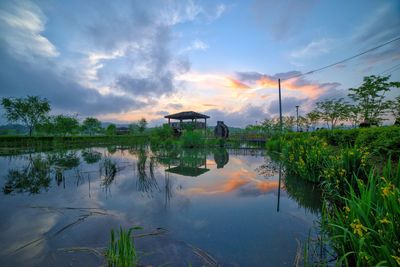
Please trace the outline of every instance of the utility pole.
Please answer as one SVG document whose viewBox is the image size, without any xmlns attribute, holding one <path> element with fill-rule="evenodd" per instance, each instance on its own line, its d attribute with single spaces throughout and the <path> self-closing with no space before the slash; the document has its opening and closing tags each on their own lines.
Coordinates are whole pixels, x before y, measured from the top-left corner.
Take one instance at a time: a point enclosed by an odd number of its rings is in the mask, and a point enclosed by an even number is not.
<svg viewBox="0 0 400 267">
<path fill-rule="evenodd" d="M 299 130 L 299 114 L 298 116 L 299 105 L 296 105 L 296 119 L 297 129 L 297 133 Z"/>
<path fill-rule="evenodd" d="M 279 93 L 279 105 L 280 121 L 280 128 L 281 132 L 283 132 L 283 128 L 282 113 L 281 95 L 281 84 L 280 79 L 278 79 Z"/>
</svg>

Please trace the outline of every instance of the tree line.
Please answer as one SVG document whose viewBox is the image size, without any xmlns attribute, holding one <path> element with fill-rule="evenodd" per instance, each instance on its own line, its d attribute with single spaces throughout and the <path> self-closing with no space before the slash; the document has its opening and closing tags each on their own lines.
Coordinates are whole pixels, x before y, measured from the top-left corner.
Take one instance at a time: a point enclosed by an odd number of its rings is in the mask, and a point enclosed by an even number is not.
<svg viewBox="0 0 400 267">
<path fill-rule="evenodd" d="M 103 128 L 101 123 L 98 119 L 91 117 L 85 118 L 81 124 L 76 115 L 69 116 L 61 114 L 50 116 L 51 107 L 49 102 L 46 98 L 42 98 L 38 96 L 28 96 L 25 98 L 2 98 L 1 103 L 5 112 L 5 116 L 9 123 L 21 123 L 28 129 L 29 137 L 34 133 L 40 135 L 56 135 L 60 136 L 77 135 L 96 135 L 100 134 L 113 135 L 117 134 L 117 126 L 114 124 L 110 124 L 105 128 Z M 143 133 L 147 127 L 147 122 L 145 118 L 143 118 L 138 121 L 130 124 L 128 128 L 128 133 L 134 134 L 137 133 Z"/>
<path fill-rule="evenodd" d="M 400 125 L 400 95 L 391 100 L 387 99 L 387 94 L 391 92 L 391 88 L 400 88 L 400 82 L 389 82 L 390 76 L 378 76 L 373 75 L 364 77 L 362 85 L 356 88 L 349 88 L 348 97 L 351 102 L 347 101 L 343 98 L 333 98 L 322 101 L 316 103 L 315 109 L 311 111 L 304 116 L 299 116 L 298 119 L 293 116 L 287 116 L 283 117 L 283 130 L 291 130 L 298 125 L 301 130 L 315 130 L 318 125 L 325 124 L 327 128 L 334 129 L 340 123 L 349 123 L 353 127 L 365 127 L 381 125 L 388 115 L 393 116 L 395 120 L 394 125 Z M 247 126 L 247 130 L 259 130 L 264 132 L 271 133 L 281 129 L 279 118 L 273 118 L 271 119 L 266 119 L 259 125 L 251 125 Z"/>
</svg>

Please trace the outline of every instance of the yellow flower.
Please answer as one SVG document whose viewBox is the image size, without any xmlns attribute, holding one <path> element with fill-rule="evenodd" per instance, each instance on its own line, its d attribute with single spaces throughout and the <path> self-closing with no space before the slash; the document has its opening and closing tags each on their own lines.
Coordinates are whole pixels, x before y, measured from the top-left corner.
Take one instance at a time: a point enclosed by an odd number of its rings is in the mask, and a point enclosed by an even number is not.
<svg viewBox="0 0 400 267">
<path fill-rule="evenodd" d="M 360 223 L 359 219 L 355 219 L 350 225 L 353 229 L 354 234 L 358 234 L 361 238 L 364 234 L 364 232 L 367 232 L 367 228 Z"/>
<path fill-rule="evenodd" d="M 381 222 L 379 223 L 383 224 L 387 224 L 392 223 L 385 217 L 379 221 Z"/>
<path fill-rule="evenodd" d="M 390 183 L 384 187 L 381 188 L 381 192 L 382 190 L 381 195 L 384 197 L 386 197 L 394 193 L 391 191 L 392 187 Z"/>
<path fill-rule="evenodd" d="M 393 257 L 396 261 L 399 266 L 400 264 L 400 257 L 398 256 L 392 255 L 392 259 Z"/>
<path fill-rule="evenodd" d="M 347 206 L 346 205 L 345 210 L 348 214 L 350 212 L 350 208 Z"/>
</svg>

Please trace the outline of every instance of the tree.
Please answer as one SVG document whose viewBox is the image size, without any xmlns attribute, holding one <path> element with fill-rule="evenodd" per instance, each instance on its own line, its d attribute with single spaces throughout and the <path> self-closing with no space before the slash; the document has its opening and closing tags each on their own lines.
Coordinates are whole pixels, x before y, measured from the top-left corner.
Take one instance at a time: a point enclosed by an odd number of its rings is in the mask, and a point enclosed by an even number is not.
<svg viewBox="0 0 400 267">
<path fill-rule="evenodd" d="M 115 124 L 109 124 L 106 129 L 106 134 L 112 136 L 110 135 L 114 135 L 116 134 L 116 130 L 117 128 Z"/>
<path fill-rule="evenodd" d="M 130 134 L 135 134 L 138 130 L 138 124 L 136 123 L 132 123 L 128 126 Z"/>
<path fill-rule="evenodd" d="M 313 129 L 314 130 L 315 130 L 316 124 L 319 122 L 320 118 L 320 113 L 316 110 L 314 110 L 306 114 L 306 118 Z"/>
<path fill-rule="evenodd" d="M 76 117 L 71 116 L 59 115 L 58 115 L 53 118 L 54 130 L 56 134 L 59 134 L 65 136 L 68 134 L 72 134 L 76 132 L 79 128 L 79 123 Z"/>
<path fill-rule="evenodd" d="M 394 116 L 395 120 L 395 125 L 400 125 L 400 96 L 399 96 L 395 98 L 395 100 L 389 102 L 390 110 L 391 114 Z"/>
<path fill-rule="evenodd" d="M 29 130 L 29 136 L 31 136 L 33 131 L 36 126 L 46 120 L 47 116 L 51 109 L 48 100 L 44 98 L 43 99 L 38 96 L 27 96 L 27 98 L 2 98 L 2 105 L 5 110 L 5 116 L 9 122 L 22 122 Z"/>
<path fill-rule="evenodd" d="M 311 124 L 307 118 L 303 116 L 299 116 L 298 119 L 299 129 L 300 131 L 304 131 L 304 129 L 308 132 L 310 128 Z"/>
<path fill-rule="evenodd" d="M 382 117 L 387 111 L 391 102 L 385 100 L 385 93 L 389 91 L 393 87 L 400 87 L 400 82 L 388 82 L 391 76 L 377 76 L 374 75 L 370 76 L 364 77 L 363 83 L 360 87 L 356 88 L 349 88 L 350 93 L 348 95 L 355 103 L 360 109 L 361 120 L 368 125 L 377 125 L 383 120 Z"/>
<path fill-rule="evenodd" d="M 138 129 L 140 133 L 143 133 L 145 130 L 147 126 L 147 122 L 145 118 L 141 118 L 138 123 Z"/>
<path fill-rule="evenodd" d="M 96 134 L 96 133 L 100 132 L 101 128 L 101 123 L 98 119 L 91 117 L 87 117 L 83 122 L 82 127 L 84 132 L 89 134 L 90 135 Z"/>
<path fill-rule="evenodd" d="M 352 126 L 352 127 L 356 127 L 361 121 L 360 113 L 360 109 L 358 106 L 349 104 L 344 108 L 346 109 L 345 116 L 345 120 L 350 121 Z"/>
<path fill-rule="evenodd" d="M 326 100 L 321 102 L 317 102 L 317 109 L 321 119 L 327 123 L 328 128 L 329 128 L 333 129 L 337 123 L 338 121 L 346 119 L 346 111 L 347 103 L 344 102 L 343 98 L 339 98 L 341 99 L 336 99 Z"/>
</svg>

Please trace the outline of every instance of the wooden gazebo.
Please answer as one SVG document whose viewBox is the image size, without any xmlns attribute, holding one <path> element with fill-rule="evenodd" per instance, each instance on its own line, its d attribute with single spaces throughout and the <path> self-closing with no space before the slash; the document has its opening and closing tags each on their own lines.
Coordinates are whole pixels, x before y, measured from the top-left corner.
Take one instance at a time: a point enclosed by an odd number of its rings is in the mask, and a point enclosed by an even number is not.
<svg viewBox="0 0 400 267">
<path fill-rule="evenodd" d="M 203 129 L 203 127 L 206 131 L 207 123 L 207 119 L 210 118 L 209 116 L 192 111 L 183 111 L 185 112 L 181 112 L 174 114 L 167 115 L 164 117 L 168 119 L 168 123 L 172 128 L 177 129 L 182 129 L 184 124 L 188 124 L 190 123 L 195 126 L 196 129 Z M 179 122 L 172 122 L 171 124 L 171 119 L 175 120 L 179 120 Z M 199 119 L 204 119 L 204 122 L 202 122 L 196 121 Z M 185 122 L 183 121 L 188 121 L 189 119 L 189 122 Z"/>
</svg>

